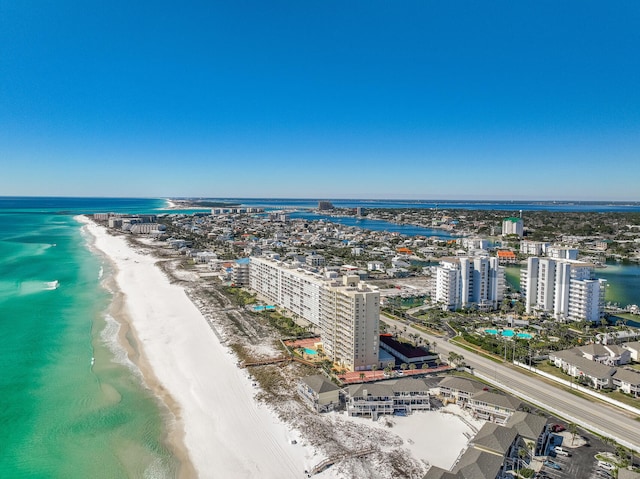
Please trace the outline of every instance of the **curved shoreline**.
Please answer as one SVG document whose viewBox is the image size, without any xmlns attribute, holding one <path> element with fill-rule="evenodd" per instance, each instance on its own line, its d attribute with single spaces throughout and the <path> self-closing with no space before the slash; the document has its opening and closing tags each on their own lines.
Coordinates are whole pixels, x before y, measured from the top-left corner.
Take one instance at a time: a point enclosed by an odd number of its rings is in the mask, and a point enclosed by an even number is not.
<svg viewBox="0 0 640 479">
<path fill-rule="evenodd" d="M 139 347 L 140 343 L 135 330 L 132 326 L 132 321 L 127 312 L 125 301 L 126 295 L 120 288 L 116 279 L 119 272 L 118 264 L 104 251 L 96 245 L 97 236 L 88 226 L 92 224 L 85 216 L 75 216 L 76 220 L 81 223 L 91 238 L 90 248 L 94 254 L 98 254 L 110 263 L 111 271 L 103 280 L 112 296 L 107 312 L 119 325 L 117 341 L 125 351 L 128 358 L 138 369 L 142 377 L 143 386 L 151 390 L 159 402 L 164 426 L 164 434 L 161 440 L 172 454 L 177 464 L 177 471 L 176 478 L 181 479 L 190 479 L 197 476 L 194 466 L 189 456 L 188 450 L 184 442 L 184 424 L 181 418 L 181 411 L 179 405 L 167 390 L 162 385 L 156 376 L 144 352 L 143 348 Z M 136 344 L 132 344 L 127 335 L 131 334 Z"/>
<path fill-rule="evenodd" d="M 291 444 L 291 428 L 278 419 L 274 412 L 255 399 L 256 391 L 244 370 L 237 367 L 235 358 L 213 333 L 208 322 L 181 286 L 174 284 L 156 264 L 157 259 L 131 245 L 121 236 L 114 236 L 88 219 L 83 217 L 82 221 L 95 239 L 95 246 L 115 265 L 114 280 L 122 294 L 123 317 L 135 335 L 136 345 L 128 344 L 132 351 L 140 350 L 140 364 L 156 383 L 152 389 L 176 416 L 170 438 L 185 447 L 184 464 L 180 471 L 180 477 L 299 478 L 309 466 L 313 452 L 305 446 Z"/>
</svg>

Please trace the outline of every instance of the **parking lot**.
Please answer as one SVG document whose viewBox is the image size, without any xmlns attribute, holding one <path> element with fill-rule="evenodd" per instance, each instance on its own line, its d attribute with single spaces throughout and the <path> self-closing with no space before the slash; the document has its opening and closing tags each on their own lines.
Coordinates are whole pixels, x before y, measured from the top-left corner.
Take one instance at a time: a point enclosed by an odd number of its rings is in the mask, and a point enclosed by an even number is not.
<svg viewBox="0 0 640 479">
<path fill-rule="evenodd" d="M 597 466 L 597 461 L 594 456 L 599 452 L 613 452 L 615 448 L 603 443 L 598 437 L 578 428 L 577 437 L 586 438 L 586 444 L 576 447 L 575 444 L 580 444 L 584 442 L 579 440 L 572 444 L 571 435 L 565 431 L 564 433 L 554 434 L 553 433 L 548 460 L 558 465 L 561 469 L 555 469 L 548 465 L 542 465 L 536 477 L 542 478 L 559 479 L 572 479 L 576 478 L 595 479 L 609 479 L 610 476 L 602 469 Z M 554 446 L 560 446 L 572 455 L 568 457 L 554 454 L 552 451 Z M 560 421 L 556 423 L 563 424 L 564 428 L 569 427 Z"/>
</svg>

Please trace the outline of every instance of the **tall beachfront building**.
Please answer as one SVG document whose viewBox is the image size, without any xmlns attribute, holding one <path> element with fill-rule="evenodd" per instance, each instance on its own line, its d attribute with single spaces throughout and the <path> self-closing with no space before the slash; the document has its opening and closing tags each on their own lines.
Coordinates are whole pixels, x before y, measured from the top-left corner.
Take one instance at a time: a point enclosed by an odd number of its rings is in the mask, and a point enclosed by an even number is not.
<svg viewBox="0 0 640 479">
<path fill-rule="evenodd" d="M 435 296 L 436 302 L 442 305 L 443 309 L 457 309 L 475 304 L 479 309 L 487 310 L 495 309 L 504 296 L 504 268 L 499 265 L 498 258 L 480 257 L 475 258 L 461 257 L 443 259 L 436 271 L 436 292 Z"/>
<path fill-rule="evenodd" d="M 521 271 L 521 290 L 525 300 L 526 312 L 530 314 L 548 313 L 558 320 L 587 321 L 599 321 L 604 315 L 604 299 L 606 280 L 595 278 L 594 265 L 574 260 L 560 260 L 548 258 L 530 257 L 527 262 L 527 268 Z"/>
<path fill-rule="evenodd" d="M 366 370 L 379 363 L 379 324 L 380 296 L 378 290 L 359 280 L 359 276 L 325 277 L 296 266 L 271 259 L 251 257 L 249 287 L 276 305 L 284 308 L 308 321 L 320 329 L 324 351 L 328 358 L 350 370 Z"/>
<path fill-rule="evenodd" d="M 371 288 L 365 283 L 359 280 L 359 276 L 343 276 L 342 281 L 323 285 L 320 291 L 321 321 L 320 320 L 321 336 L 324 350 L 328 357 L 351 370 L 361 370 L 370 369 L 379 362 L 379 324 L 380 296 L 378 291 Z"/>
<path fill-rule="evenodd" d="M 523 219 L 514 217 L 504 218 L 502 224 L 502 236 L 512 235 L 516 235 L 523 238 Z"/>
</svg>

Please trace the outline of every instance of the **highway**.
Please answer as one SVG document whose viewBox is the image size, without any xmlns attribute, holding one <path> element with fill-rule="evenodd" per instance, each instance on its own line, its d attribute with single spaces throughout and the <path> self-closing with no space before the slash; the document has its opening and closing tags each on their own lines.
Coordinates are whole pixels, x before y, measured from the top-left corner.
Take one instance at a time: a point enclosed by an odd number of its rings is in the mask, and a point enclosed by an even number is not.
<svg viewBox="0 0 640 479">
<path fill-rule="evenodd" d="M 406 326 L 408 332 L 412 332 L 431 342 L 437 341 L 436 351 L 445 359 L 451 351 L 462 355 L 466 364 L 473 368 L 475 375 L 501 389 L 567 420 L 603 436 L 607 436 L 619 443 L 636 451 L 640 451 L 640 422 L 630 413 L 595 400 L 588 400 L 523 373 L 450 343 L 447 339 L 429 335 L 411 327 L 410 323 L 394 320 L 381 316 L 381 321 L 398 327 L 399 332 Z"/>
</svg>

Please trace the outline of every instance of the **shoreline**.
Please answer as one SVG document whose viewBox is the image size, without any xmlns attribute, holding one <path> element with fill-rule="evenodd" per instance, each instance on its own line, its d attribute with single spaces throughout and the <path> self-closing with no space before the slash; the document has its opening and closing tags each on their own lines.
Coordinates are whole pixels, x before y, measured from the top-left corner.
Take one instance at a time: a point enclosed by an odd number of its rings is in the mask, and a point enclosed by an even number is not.
<svg viewBox="0 0 640 479">
<path fill-rule="evenodd" d="M 117 281 L 119 270 L 118 264 L 103 250 L 96 245 L 97 237 L 90 227 L 93 223 L 84 216 L 80 215 L 74 218 L 85 228 L 90 237 L 90 248 L 93 254 L 99 254 L 110 264 L 111 272 L 103 281 L 112 298 L 106 312 L 119 326 L 116 339 L 118 343 L 124 350 L 128 359 L 133 363 L 138 370 L 142 378 L 143 386 L 151 390 L 159 403 L 161 416 L 164 424 L 164 434 L 161 440 L 171 452 L 178 465 L 176 478 L 181 479 L 190 479 L 198 476 L 191 461 L 188 450 L 184 442 L 184 425 L 181 419 L 181 411 L 179 406 L 172 396 L 162 385 L 154 373 L 153 369 L 140 345 L 140 341 L 132 324 L 132 320 L 126 309 L 126 294 L 120 288 Z M 132 344 L 128 336 L 130 334 L 136 344 Z"/>
<path fill-rule="evenodd" d="M 121 325 L 119 338 L 131 360 L 139 367 L 145 382 L 171 414 L 167 423 L 167 445 L 179 463 L 178 474 L 179 479 L 195 477 L 301 477 L 310 464 L 311 451 L 305 446 L 291 444 L 292 429 L 279 420 L 273 412 L 254 398 L 256 392 L 244 371 L 236 367 L 236 360 L 214 334 L 205 318 L 180 285 L 172 284 L 156 263 L 158 259 L 129 245 L 125 238 L 111 235 L 103 228 L 85 217 L 75 217 L 93 238 L 93 247 L 104 255 L 113 266 L 114 297 L 109 312 Z M 136 344 L 132 344 L 127 337 L 129 330 Z"/>
</svg>

